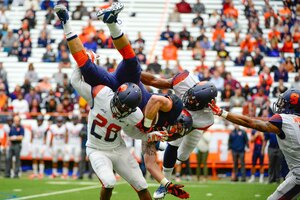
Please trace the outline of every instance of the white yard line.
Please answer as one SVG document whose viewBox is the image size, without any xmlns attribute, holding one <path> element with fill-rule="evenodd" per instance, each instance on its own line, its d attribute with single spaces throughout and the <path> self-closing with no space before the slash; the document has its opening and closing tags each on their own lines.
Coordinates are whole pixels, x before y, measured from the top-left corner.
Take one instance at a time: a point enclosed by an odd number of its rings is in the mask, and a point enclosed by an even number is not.
<svg viewBox="0 0 300 200">
<path fill-rule="evenodd" d="M 52 192 L 40 194 L 33 195 L 22 197 L 17 198 L 13 198 L 13 200 L 20 200 L 31 199 L 43 197 L 56 195 L 69 193 L 81 191 L 93 189 L 100 188 L 100 186 L 98 185 L 94 185 L 96 186 L 91 186 L 79 188 L 72 189 L 59 191 L 55 192 Z M 126 182 L 118 182 L 117 185 L 123 184 Z"/>
</svg>

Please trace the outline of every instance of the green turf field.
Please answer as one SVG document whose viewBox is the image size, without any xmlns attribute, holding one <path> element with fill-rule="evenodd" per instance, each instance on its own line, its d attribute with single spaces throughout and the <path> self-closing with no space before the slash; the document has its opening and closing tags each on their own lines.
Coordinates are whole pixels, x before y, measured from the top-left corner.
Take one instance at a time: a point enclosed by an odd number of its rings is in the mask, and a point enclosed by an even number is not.
<svg viewBox="0 0 300 200">
<path fill-rule="evenodd" d="M 27 199 L 50 200 L 90 200 L 99 199 L 100 186 L 95 177 L 93 181 L 85 180 L 71 180 L 51 179 L 46 178 L 43 180 L 28 180 L 27 178 L 23 177 L 19 179 L 5 179 L 1 177 L 0 180 L 0 199 L 11 199 L 18 200 Z M 201 183 L 193 181 L 187 182 L 182 182 L 185 186 L 186 190 L 191 194 L 191 200 L 199 200 L 203 199 L 216 200 L 255 200 L 264 199 L 276 189 L 277 185 L 262 184 L 256 183 L 252 184 L 248 183 L 231 183 L 230 181 L 223 180 L 219 181 L 209 181 L 205 183 Z M 115 188 L 113 192 L 112 200 L 133 200 L 138 199 L 136 194 L 132 188 L 128 184 L 121 180 Z M 158 186 L 154 181 L 148 181 L 151 194 L 152 194 Z M 178 199 L 170 195 L 167 195 L 166 200 Z"/>
</svg>

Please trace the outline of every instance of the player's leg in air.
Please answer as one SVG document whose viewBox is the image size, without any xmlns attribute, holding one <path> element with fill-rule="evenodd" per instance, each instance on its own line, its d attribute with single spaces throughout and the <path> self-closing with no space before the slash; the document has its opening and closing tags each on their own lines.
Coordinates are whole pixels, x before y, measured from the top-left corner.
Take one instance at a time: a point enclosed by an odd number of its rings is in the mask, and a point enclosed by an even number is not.
<svg viewBox="0 0 300 200">
<path fill-rule="evenodd" d="M 63 26 L 64 33 L 66 37 L 69 49 L 78 66 L 79 67 L 84 78 L 87 83 L 93 87 L 97 85 L 105 85 L 115 90 L 118 88 L 117 82 L 112 74 L 108 73 L 105 69 L 97 66 L 94 62 L 96 58 L 96 54 L 90 51 L 86 51 L 82 43 L 77 34 L 72 31 L 71 21 L 69 16 L 68 11 L 63 4 L 57 4 L 54 9 Z"/>
<path fill-rule="evenodd" d="M 132 82 L 139 85 L 141 73 L 141 68 L 137 58 L 134 51 L 131 46 L 129 41 L 123 32 L 119 24 L 118 15 L 123 9 L 124 5 L 118 2 L 114 2 L 112 6 L 104 10 L 99 11 L 97 14 L 98 19 L 104 22 L 107 26 L 110 32 L 115 47 L 119 52 L 122 55 L 123 59 L 119 64 L 114 74 L 121 84 L 125 82 Z"/>
</svg>

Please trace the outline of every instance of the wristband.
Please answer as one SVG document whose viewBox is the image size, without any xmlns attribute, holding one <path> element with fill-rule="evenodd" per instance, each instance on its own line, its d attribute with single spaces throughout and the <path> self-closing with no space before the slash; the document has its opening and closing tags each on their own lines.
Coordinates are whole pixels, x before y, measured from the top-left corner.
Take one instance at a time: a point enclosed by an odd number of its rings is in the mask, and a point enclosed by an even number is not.
<svg viewBox="0 0 300 200">
<path fill-rule="evenodd" d="M 228 115 L 228 112 L 224 110 L 222 110 L 221 117 L 225 118 L 226 119 Z"/>
<path fill-rule="evenodd" d="M 144 123 L 143 123 L 146 128 L 150 128 L 152 124 L 152 122 L 153 120 L 146 118 L 144 119 Z"/>
<path fill-rule="evenodd" d="M 160 182 L 160 184 L 164 186 L 165 187 L 170 183 L 167 178 L 163 178 Z"/>
</svg>

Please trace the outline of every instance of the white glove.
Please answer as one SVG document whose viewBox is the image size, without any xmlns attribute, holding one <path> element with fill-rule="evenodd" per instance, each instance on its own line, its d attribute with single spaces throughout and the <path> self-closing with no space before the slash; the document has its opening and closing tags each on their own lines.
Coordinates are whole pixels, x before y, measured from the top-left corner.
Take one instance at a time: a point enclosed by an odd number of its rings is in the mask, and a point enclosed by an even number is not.
<svg viewBox="0 0 300 200">
<path fill-rule="evenodd" d="M 165 131 L 154 131 L 147 134 L 147 136 L 148 139 L 146 140 L 149 142 L 160 141 L 164 141 L 168 139 L 168 133 Z"/>
</svg>

